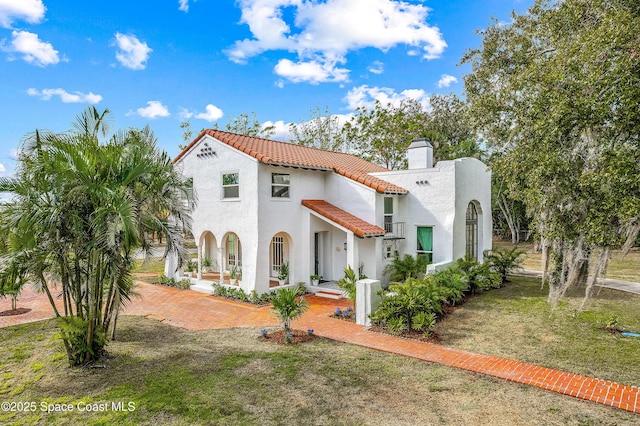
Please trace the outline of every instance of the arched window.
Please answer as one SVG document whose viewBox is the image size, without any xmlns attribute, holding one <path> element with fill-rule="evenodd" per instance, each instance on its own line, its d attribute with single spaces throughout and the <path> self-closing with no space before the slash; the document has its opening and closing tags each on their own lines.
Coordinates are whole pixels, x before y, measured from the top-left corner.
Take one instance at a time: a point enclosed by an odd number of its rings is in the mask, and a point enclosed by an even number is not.
<svg viewBox="0 0 640 426">
<path fill-rule="evenodd" d="M 468 206 L 466 212 L 466 257 L 470 259 L 478 259 L 478 213 L 475 205 L 472 201 Z"/>
<path fill-rule="evenodd" d="M 241 269 L 242 265 L 242 251 L 240 241 L 236 234 L 231 233 L 227 235 L 225 249 L 226 253 L 227 270 Z"/>
</svg>

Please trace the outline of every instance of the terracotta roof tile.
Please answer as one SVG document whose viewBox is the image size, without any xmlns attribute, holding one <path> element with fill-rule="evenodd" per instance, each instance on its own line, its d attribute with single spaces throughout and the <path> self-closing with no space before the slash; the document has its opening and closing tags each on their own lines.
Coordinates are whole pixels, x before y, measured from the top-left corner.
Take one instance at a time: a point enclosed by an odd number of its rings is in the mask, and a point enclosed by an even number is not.
<svg viewBox="0 0 640 426">
<path fill-rule="evenodd" d="M 380 227 L 369 223 L 331 204 L 323 200 L 302 200 L 302 205 L 317 213 L 335 223 L 351 231 L 357 236 L 363 238 L 367 237 L 384 236 L 386 231 Z"/>
<path fill-rule="evenodd" d="M 341 175 L 372 188 L 381 193 L 394 193 L 403 194 L 408 192 L 406 189 L 370 175 L 373 172 L 384 172 L 389 170 L 351 154 L 330 151 L 283 142 L 236 134 L 219 130 L 208 129 L 204 131 L 181 152 L 175 157 L 174 162 L 178 161 L 206 134 L 230 146 L 255 158 L 264 164 L 332 171 Z"/>
</svg>

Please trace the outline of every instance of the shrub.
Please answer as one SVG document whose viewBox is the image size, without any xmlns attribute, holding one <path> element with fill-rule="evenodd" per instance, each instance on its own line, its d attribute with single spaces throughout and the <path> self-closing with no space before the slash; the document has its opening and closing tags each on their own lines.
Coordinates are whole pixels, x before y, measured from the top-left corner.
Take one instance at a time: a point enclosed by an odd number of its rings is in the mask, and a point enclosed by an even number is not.
<svg viewBox="0 0 640 426">
<path fill-rule="evenodd" d="M 477 294 L 492 288 L 496 288 L 500 287 L 500 278 L 492 272 L 488 263 L 481 264 L 476 259 L 460 259 L 453 265 L 460 269 L 467 277 L 469 287 L 469 291 L 473 294 Z"/>
<path fill-rule="evenodd" d="M 400 317 L 396 317 L 391 319 L 390 319 L 388 323 L 387 324 L 388 329 L 394 334 L 399 334 L 403 331 L 407 329 L 404 318 Z"/>
<path fill-rule="evenodd" d="M 427 258 L 424 256 L 413 257 L 410 253 L 401 258 L 397 257 L 390 264 L 385 267 L 384 274 L 389 276 L 390 282 L 403 282 L 410 278 L 418 278 L 424 276 L 428 262 Z"/>
<path fill-rule="evenodd" d="M 515 247 L 509 250 L 505 250 L 485 251 L 484 255 L 486 260 L 490 266 L 491 270 L 500 276 L 501 284 L 502 286 L 508 282 L 508 275 L 514 271 L 523 269 L 521 265 L 524 260 L 522 256 L 525 252 Z"/>
<path fill-rule="evenodd" d="M 175 283 L 175 287 L 181 289 L 190 289 L 191 284 L 191 280 L 188 278 L 184 278 L 179 281 Z"/>
<path fill-rule="evenodd" d="M 413 324 L 414 317 L 420 313 L 433 314 L 441 312 L 442 308 L 443 297 L 438 290 L 436 285 L 428 279 L 422 279 L 408 278 L 404 283 L 391 285 L 390 289 L 393 294 L 386 294 L 377 310 L 371 314 L 372 323 L 382 325 L 387 327 L 392 331 L 392 324 L 398 325 L 400 318 L 401 322 L 407 326 Z"/>
</svg>

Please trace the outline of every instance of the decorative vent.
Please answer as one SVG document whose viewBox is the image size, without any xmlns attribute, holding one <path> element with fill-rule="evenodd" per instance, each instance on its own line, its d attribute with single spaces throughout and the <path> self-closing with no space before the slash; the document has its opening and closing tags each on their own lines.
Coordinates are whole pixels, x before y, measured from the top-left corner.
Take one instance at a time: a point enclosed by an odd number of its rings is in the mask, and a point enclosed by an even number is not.
<svg viewBox="0 0 640 426">
<path fill-rule="evenodd" d="M 204 145 L 196 156 L 199 158 L 205 158 L 216 157 L 217 155 L 216 151 L 214 151 L 212 147 L 210 147 L 208 143 L 204 143 Z"/>
</svg>

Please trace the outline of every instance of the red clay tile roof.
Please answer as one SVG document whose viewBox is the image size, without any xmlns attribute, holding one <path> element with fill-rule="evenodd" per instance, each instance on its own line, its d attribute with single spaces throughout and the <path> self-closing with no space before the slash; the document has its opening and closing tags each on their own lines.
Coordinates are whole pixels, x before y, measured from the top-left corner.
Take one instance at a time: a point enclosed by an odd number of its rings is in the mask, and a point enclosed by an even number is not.
<svg viewBox="0 0 640 426">
<path fill-rule="evenodd" d="M 368 174 L 374 172 L 385 172 L 387 169 L 350 154 L 330 151 L 283 142 L 236 134 L 219 130 L 208 129 L 204 131 L 182 151 L 174 158 L 174 163 L 178 161 L 206 134 L 230 146 L 255 158 L 264 164 L 332 171 L 372 188 L 381 193 L 387 193 L 404 194 L 409 192 L 405 189 Z"/>
<path fill-rule="evenodd" d="M 323 200 L 302 200 L 302 205 L 317 213 L 333 222 L 342 226 L 353 232 L 357 236 L 363 238 L 368 237 L 385 236 L 385 230 L 380 227 L 369 223 L 331 204 Z"/>
</svg>

